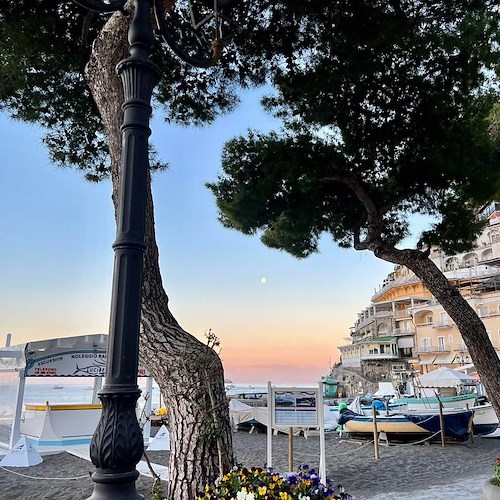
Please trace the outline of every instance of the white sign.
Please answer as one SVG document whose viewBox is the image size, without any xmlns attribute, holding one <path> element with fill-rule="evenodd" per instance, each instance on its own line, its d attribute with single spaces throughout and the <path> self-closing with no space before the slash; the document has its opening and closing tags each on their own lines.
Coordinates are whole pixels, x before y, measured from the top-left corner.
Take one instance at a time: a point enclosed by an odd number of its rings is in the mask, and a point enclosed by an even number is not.
<svg viewBox="0 0 500 500">
<path fill-rule="evenodd" d="M 318 426 L 318 390 L 313 388 L 309 389 L 293 388 L 273 388 L 272 394 L 273 414 L 273 425 L 286 425 L 292 427 L 313 427 Z"/>
<path fill-rule="evenodd" d="M 26 363 L 25 373 L 27 377 L 65 376 L 84 377 L 104 377 L 105 373 L 107 356 L 106 350 L 102 349 L 78 349 L 65 351 L 61 351 L 60 348 L 49 348 L 44 351 L 27 356 Z M 144 366 L 139 363 L 138 372 L 138 377 L 149 376 L 149 373 Z"/>
<path fill-rule="evenodd" d="M 165 425 L 162 425 L 155 436 L 152 442 L 148 446 L 146 451 L 165 451 L 163 450 L 170 451 L 170 446 L 169 433 Z"/>
<path fill-rule="evenodd" d="M 283 426 L 304 428 L 313 427 L 319 428 L 320 434 L 320 464 L 319 469 L 321 482 L 326 485 L 326 454 L 323 397 L 323 385 L 321 381 L 316 388 L 297 387 L 277 388 L 272 386 L 271 382 L 268 382 L 268 386 L 267 401 L 268 405 L 267 428 L 267 466 L 272 467 L 273 456 L 272 453 L 272 443 L 273 427 L 279 425 Z M 291 433 L 289 438 L 293 439 L 293 434 Z"/>
<path fill-rule="evenodd" d="M 32 444 L 26 440 L 26 436 L 23 435 L 9 452 L 5 456 L 0 462 L 0 466 L 19 467 L 26 467 L 39 464 L 43 461 L 40 455 Z"/>
</svg>

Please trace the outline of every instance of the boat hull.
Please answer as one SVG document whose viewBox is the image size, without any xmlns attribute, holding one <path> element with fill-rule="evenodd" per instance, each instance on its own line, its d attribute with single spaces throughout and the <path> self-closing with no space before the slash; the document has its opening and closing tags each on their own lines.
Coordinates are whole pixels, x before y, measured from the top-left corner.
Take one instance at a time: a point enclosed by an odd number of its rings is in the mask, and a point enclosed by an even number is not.
<svg viewBox="0 0 500 500">
<path fill-rule="evenodd" d="M 444 408 L 465 408 L 474 406 L 476 399 L 476 394 L 467 394 L 467 395 L 443 397 L 437 398 L 438 397 L 418 398 L 402 398 L 395 400 L 395 403 L 403 404 L 406 410 L 418 410 L 427 408 L 432 409 L 438 409 L 440 401 Z"/>
<path fill-rule="evenodd" d="M 422 435 L 431 435 L 439 432 L 441 427 L 439 414 L 431 413 L 424 413 L 422 414 L 416 413 L 386 415 L 377 416 L 377 431 L 387 433 L 389 437 L 405 439 L 409 437 L 414 437 Z M 443 414 L 444 422 L 445 436 L 449 438 L 460 440 L 464 440 L 468 438 L 472 425 L 473 412 L 466 410 L 458 410 Z M 373 416 L 357 415 L 345 423 L 345 430 L 351 434 L 368 437 L 373 435 L 374 429 Z"/>
<path fill-rule="evenodd" d="M 411 422 L 405 416 L 390 416 L 388 417 L 377 417 L 377 426 L 378 432 L 384 432 L 390 434 L 424 434 L 428 432 L 425 429 Z M 373 416 L 360 416 L 351 420 L 345 424 L 345 430 L 350 433 L 357 434 L 373 434 Z"/>
</svg>

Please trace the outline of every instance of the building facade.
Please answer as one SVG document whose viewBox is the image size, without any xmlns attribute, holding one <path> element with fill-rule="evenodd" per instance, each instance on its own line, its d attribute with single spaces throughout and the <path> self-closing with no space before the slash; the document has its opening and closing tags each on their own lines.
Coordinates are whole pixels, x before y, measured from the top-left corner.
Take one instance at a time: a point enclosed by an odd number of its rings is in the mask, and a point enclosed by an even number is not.
<svg viewBox="0 0 500 500">
<path fill-rule="evenodd" d="M 380 374 L 388 377 L 396 372 L 403 372 L 411 368 L 426 373 L 442 366 L 457 368 L 472 361 L 458 329 L 441 306 L 412 271 L 403 266 L 396 266 L 393 272 L 389 274 L 372 298 L 369 306 L 359 313 L 346 344 L 340 347 L 342 367 L 365 370 L 375 363 L 379 368 Z M 496 201 L 482 212 L 489 222 L 475 243 L 474 250 L 451 256 L 437 250 L 431 252 L 430 257 L 451 283 L 457 287 L 463 296 L 481 318 L 495 349 L 500 353 L 500 206 Z"/>
</svg>

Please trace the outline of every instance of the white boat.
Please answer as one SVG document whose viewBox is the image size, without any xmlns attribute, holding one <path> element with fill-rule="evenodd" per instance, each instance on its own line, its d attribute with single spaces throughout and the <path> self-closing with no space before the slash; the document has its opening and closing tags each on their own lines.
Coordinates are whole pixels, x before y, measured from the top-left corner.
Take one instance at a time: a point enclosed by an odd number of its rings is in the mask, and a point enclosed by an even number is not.
<svg viewBox="0 0 500 500">
<path fill-rule="evenodd" d="M 418 398 L 414 397 L 394 399 L 393 403 L 395 404 L 404 405 L 405 409 L 410 410 L 437 409 L 439 408 L 439 403 L 441 402 L 444 408 L 465 408 L 474 406 L 476 402 L 477 394 L 473 393 L 463 395 L 442 397 L 426 397 Z"/>
</svg>

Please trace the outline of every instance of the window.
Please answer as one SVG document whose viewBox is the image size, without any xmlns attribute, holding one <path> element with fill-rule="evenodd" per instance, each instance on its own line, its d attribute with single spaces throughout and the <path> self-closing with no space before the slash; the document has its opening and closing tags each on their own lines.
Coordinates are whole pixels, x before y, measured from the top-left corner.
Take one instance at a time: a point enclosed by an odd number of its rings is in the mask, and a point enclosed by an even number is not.
<svg viewBox="0 0 500 500">
<path fill-rule="evenodd" d="M 421 341 L 421 348 L 422 352 L 430 352 L 431 348 L 430 338 L 422 338 Z"/>
<path fill-rule="evenodd" d="M 479 306 L 478 313 L 479 317 L 485 317 L 489 316 L 489 313 L 488 306 L 481 306 L 483 305 Z"/>
<path fill-rule="evenodd" d="M 438 344 L 438 350 L 440 351 L 444 351 L 445 349 L 445 338 L 441 336 L 437 338 Z"/>
<path fill-rule="evenodd" d="M 444 326 L 449 324 L 449 317 L 447 313 L 445 312 L 441 312 L 440 315 L 440 324 Z"/>
<path fill-rule="evenodd" d="M 433 324 L 433 319 L 432 314 L 431 316 L 427 316 L 426 319 L 427 324 L 431 324 L 429 325 Z"/>
<path fill-rule="evenodd" d="M 451 334 L 449 335 L 448 336 L 448 343 L 451 344 L 453 343 L 453 335 Z"/>
</svg>

